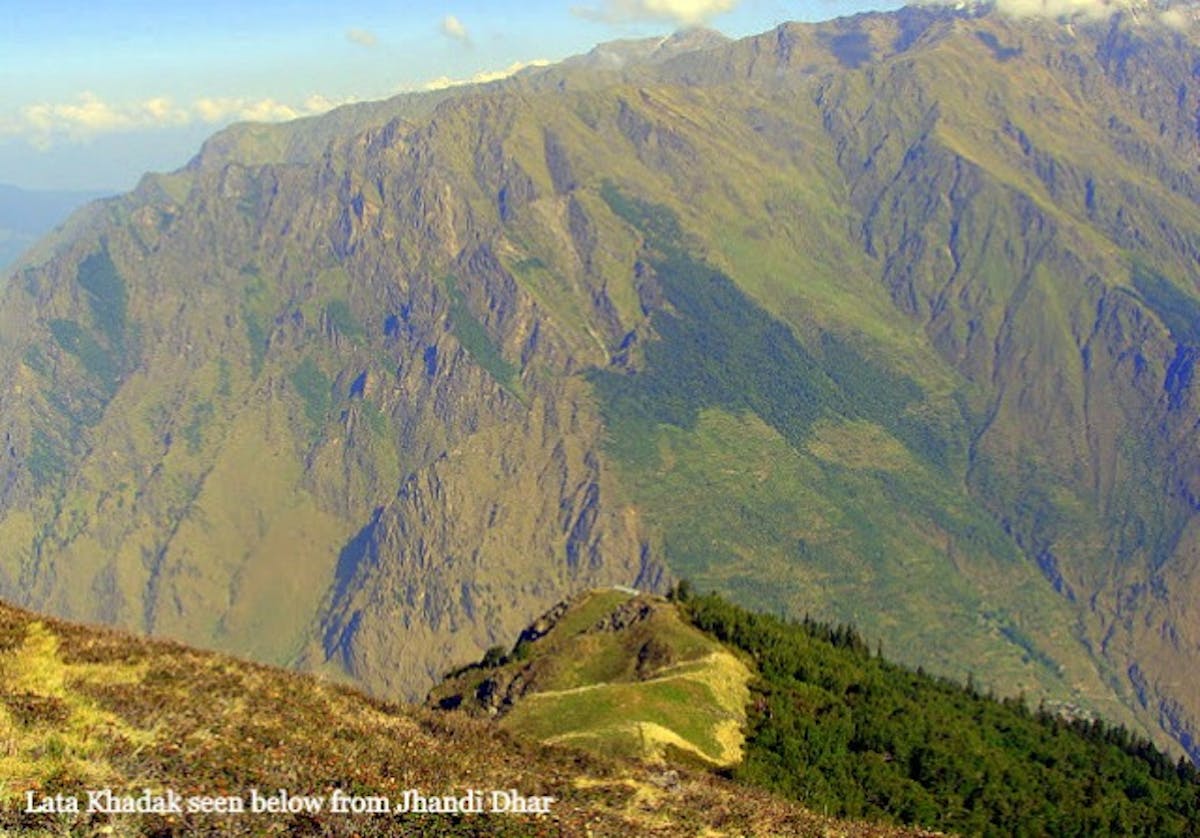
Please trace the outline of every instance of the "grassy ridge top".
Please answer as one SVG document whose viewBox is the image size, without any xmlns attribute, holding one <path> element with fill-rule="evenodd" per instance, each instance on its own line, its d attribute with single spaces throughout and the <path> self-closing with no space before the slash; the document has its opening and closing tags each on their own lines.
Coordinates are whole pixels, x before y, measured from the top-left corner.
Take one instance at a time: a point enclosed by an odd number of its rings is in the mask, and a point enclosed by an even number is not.
<svg viewBox="0 0 1200 838">
<path fill-rule="evenodd" d="M 222 834 L 425 835 L 676 835 L 745 833 L 883 835 L 895 831 L 819 818 L 797 807 L 685 770 L 669 791 L 655 781 L 661 773 L 641 765 L 525 743 L 476 720 L 378 702 L 353 691 L 294 674 L 176 645 L 66 624 L 0 604 L 0 834 L 197 834 L 219 830 Z M 513 789 L 558 799 L 548 816 L 490 815 L 356 816 L 340 814 L 237 815 L 25 814 L 25 794 L 83 796 L 86 790 L 108 787 L 119 794 L 163 793 L 168 787 L 183 795 L 248 795 L 250 789 L 328 796 L 336 788 L 355 795 L 396 797 L 411 787 L 428 794 L 463 794 L 465 789 Z"/>
<path fill-rule="evenodd" d="M 510 655 L 496 648 L 479 664 L 459 671 L 431 693 L 430 704 L 444 708 L 463 708 L 477 715 L 500 715 L 502 728 L 546 742 L 566 743 L 598 753 L 617 753 L 661 762 L 667 755 L 704 766 L 729 766 L 739 762 L 752 672 L 743 660 L 681 619 L 679 612 L 663 598 L 616 589 L 588 592 L 553 609 L 523 634 Z"/>
</svg>

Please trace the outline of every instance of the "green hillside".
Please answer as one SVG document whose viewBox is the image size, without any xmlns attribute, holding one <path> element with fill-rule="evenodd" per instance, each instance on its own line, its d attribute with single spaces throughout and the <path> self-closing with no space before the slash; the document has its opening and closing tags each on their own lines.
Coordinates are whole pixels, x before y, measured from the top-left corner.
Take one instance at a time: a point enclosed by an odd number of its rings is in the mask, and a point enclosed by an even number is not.
<svg viewBox="0 0 1200 838">
<path fill-rule="evenodd" d="M 834 332 L 819 332 L 811 351 L 781 322 L 749 299 L 728 276 L 686 252 L 672 211 L 625 197 L 609 187 L 604 195 L 616 212 L 646 234 L 649 262 L 668 306 L 650 318 L 656 337 L 645 346 L 637 374 L 608 369 L 593 375 L 613 452 L 638 502 L 661 529 L 665 554 L 673 570 L 775 613 L 828 613 L 853 602 L 848 618 L 902 650 L 921 648 L 909 662 L 933 665 L 962 679 L 970 668 L 985 669 L 996 682 L 1066 696 L 1079 651 L 1055 639 L 1068 636 L 1071 616 L 982 506 L 965 492 L 969 426 L 952 401 L 927 393 L 915 379 L 889 370 Z"/>
<path fill-rule="evenodd" d="M 740 609 L 715 596 L 684 598 L 681 607 L 693 624 L 752 658 L 758 669 L 744 758 L 732 774 L 738 780 L 786 794 L 807 805 L 843 815 L 877 817 L 963 834 L 1191 835 L 1200 827 L 1200 773 L 1185 757 L 1174 761 L 1146 739 L 1098 719 L 1067 718 L 1042 708 L 1032 712 L 1022 697 L 985 695 L 969 682 L 966 686 L 896 666 L 873 652 L 854 628 L 785 621 Z"/>
<path fill-rule="evenodd" d="M 479 716 L 497 716 L 501 728 L 547 743 L 566 744 L 602 754 L 622 754 L 661 763 L 665 758 L 707 766 L 730 766 L 739 762 L 751 672 L 742 660 L 680 619 L 676 610 L 660 598 L 616 590 L 588 592 L 557 606 L 527 629 L 509 655 L 498 646 L 479 664 L 454 672 L 431 692 L 426 704 L 444 709 L 460 709 Z"/>
</svg>

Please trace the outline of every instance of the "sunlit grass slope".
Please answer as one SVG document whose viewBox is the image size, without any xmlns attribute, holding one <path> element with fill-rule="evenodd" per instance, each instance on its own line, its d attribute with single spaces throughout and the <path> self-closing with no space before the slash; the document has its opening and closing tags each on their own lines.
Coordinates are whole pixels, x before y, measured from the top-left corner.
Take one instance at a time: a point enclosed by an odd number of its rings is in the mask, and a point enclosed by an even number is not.
<svg viewBox="0 0 1200 838">
<path fill-rule="evenodd" d="M 598 753 L 617 753 L 660 761 L 668 754 L 705 765 L 726 767 L 741 760 L 742 728 L 745 722 L 750 667 L 727 649 L 681 620 L 675 608 L 661 598 L 619 590 L 592 591 L 552 611 L 523 636 L 510 655 L 493 654 L 483 664 L 462 670 L 432 693 L 430 702 L 444 706 L 462 706 L 477 713 L 501 715 L 500 727 L 547 742 L 572 744 Z"/>
</svg>

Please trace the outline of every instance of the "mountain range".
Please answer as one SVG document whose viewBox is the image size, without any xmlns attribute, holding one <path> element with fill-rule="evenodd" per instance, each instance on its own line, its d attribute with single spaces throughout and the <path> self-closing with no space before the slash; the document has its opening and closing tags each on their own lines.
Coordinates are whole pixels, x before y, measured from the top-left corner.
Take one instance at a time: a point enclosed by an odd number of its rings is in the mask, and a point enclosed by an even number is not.
<svg viewBox="0 0 1200 838">
<path fill-rule="evenodd" d="M 12 275 L 0 306 L 0 597 L 61 616 L 106 623 L 344 678 L 384 698 L 419 698 L 448 670 L 517 635 L 530 619 L 574 591 L 615 583 L 660 592 L 680 577 L 761 611 L 850 623 L 893 658 L 1083 718 L 1104 716 L 1198 759 L 1200 624 L 1200 456 L 1195 362 L 1200 351 L 1200 122 L 1200 37 L 1193 17 L 1121 10 L 1106 17 L 1020 18 L 984 7 L 924 7 L 781 28 L 735 42 L 709 32 L 598 47 L 592 54 L 495 83 L 348 107 L 294 124 L 236 126 L 211 138 L 188 166 L 79 212 Z"/>
</svg>

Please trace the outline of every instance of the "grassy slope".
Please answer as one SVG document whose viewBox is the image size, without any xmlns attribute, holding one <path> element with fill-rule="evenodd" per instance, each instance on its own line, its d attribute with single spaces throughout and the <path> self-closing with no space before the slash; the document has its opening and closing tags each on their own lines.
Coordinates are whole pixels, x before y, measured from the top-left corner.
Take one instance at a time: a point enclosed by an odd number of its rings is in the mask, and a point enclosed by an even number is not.
<svg viewBox="0 0 1200 838">
<path fill-rule="evenodd" d="M 488 704 L 477 699 L 486 680 L 505 685 L 515 680 L 521 685 L 519 697 L 500 707 L 502 728 L 546 742 L 565 743 L 599 753 L 615 753 L 661 761 L 667 753 L 706 765 L 732 765 L 741 759 L 741 729 L 745 722 L 750 671 L 740 659 L 680 620 L 676 611 L 659 598 L 612 590 L 583 593 L 555 622 L 549 632 L 531 641 L 522 641 L 499 666 L 472 666 L 433 690 L 429 702 L 448 706 L 455 695 L 473 712 L 484 712 Z M 647 614 L 619 630 L 598 627 L 623 611 L 645 605 Z"/>
<path fill-rule="evenodd" d="M 885 835 L 900 831 L 820 818 L 782 801 L 684 770 L 670 792 L 653 782 L 661 773 L 638 764 L 527 744 L 477 721 L 388 704 L 316 680 L 179 646 L 56 622 L 0 604 L 0 832 L 32 835 L 105 833 L 183 835 L 218 829 L 224 834 L 265 834 L 280 831 L 333 835 L 581 835 L 681 835 L 730 833 Z M 551 817 L 449 816 L 404 817 L 323 815 L 261 816 L 53 815 L 23 814 L 25 793 L 75 795 L 103 786 L 128 795 L 171 788 L 182 794 L 247 795 L 250 788 L 325 795 L 335 788 L 363 796 L 392 796 L 409 787 L 428 793 L 460 793 L 467 788 L 513 788 L 558 798 Z"/>
<path fill-rule="evenodd" d="M 743 731 L 724 771 L 750 785 L 763 786 L 830 811 L 970 834 L 1189 834 L 1200 821 L 1200 774 L 1183 758 L 1178 763 L 1126 729 L 1041 708 L 1035 712 L 1020 698 L 996 698 L 977 689 L 893 664 L 869 648 L 852 627 L 784 620 L 739 608 L 716 596 L 697 596 L 681 585 L 670 600 L 612 590 L 589 592 L 559 606 L 533 623 L 508 655 L 495 648 L 480 663 L 451 674 L 429 697 L 430 705 L 493 717 L 497 726 L 552 742 L 569 742 L 599 753 L 639 752 L 644 757 L 687 762 L 716 753 L 714 711 L 727 712 L 717 700 L 744 708 Z M 733 663 L 721 684 L 712 662 L 719 657 Z"/>
<path fill-rule="evenodd" d="M 964 486 L 968 436 L 963 418 L 942 393 L 944 366 L 915 380 L 887 369 L 903 352 L 877 363 L 858 344 L 824 331 L 809 350 L 719 271 L 688 252 L 675 213 L 665 206 L 638 202 L 609 189 L 605 197 L 649 242 L 649 258 L 671 308 L 651 315 L 658 335 L 644 349 L 644 367 L 635 375 L 607 371 L 593 376 L 606 413 L 612 450 L 675 572 L 767 611 L 853 622 L 904 661 L 964 679 L 970 672 L 1008 694 L 1023 690 L 1131 723 L 1129 710 L 1111 699 L 1073 633 L 1074 616 Z M 810 284 L 792 269 L 796 288 Z"/>
</svg>

